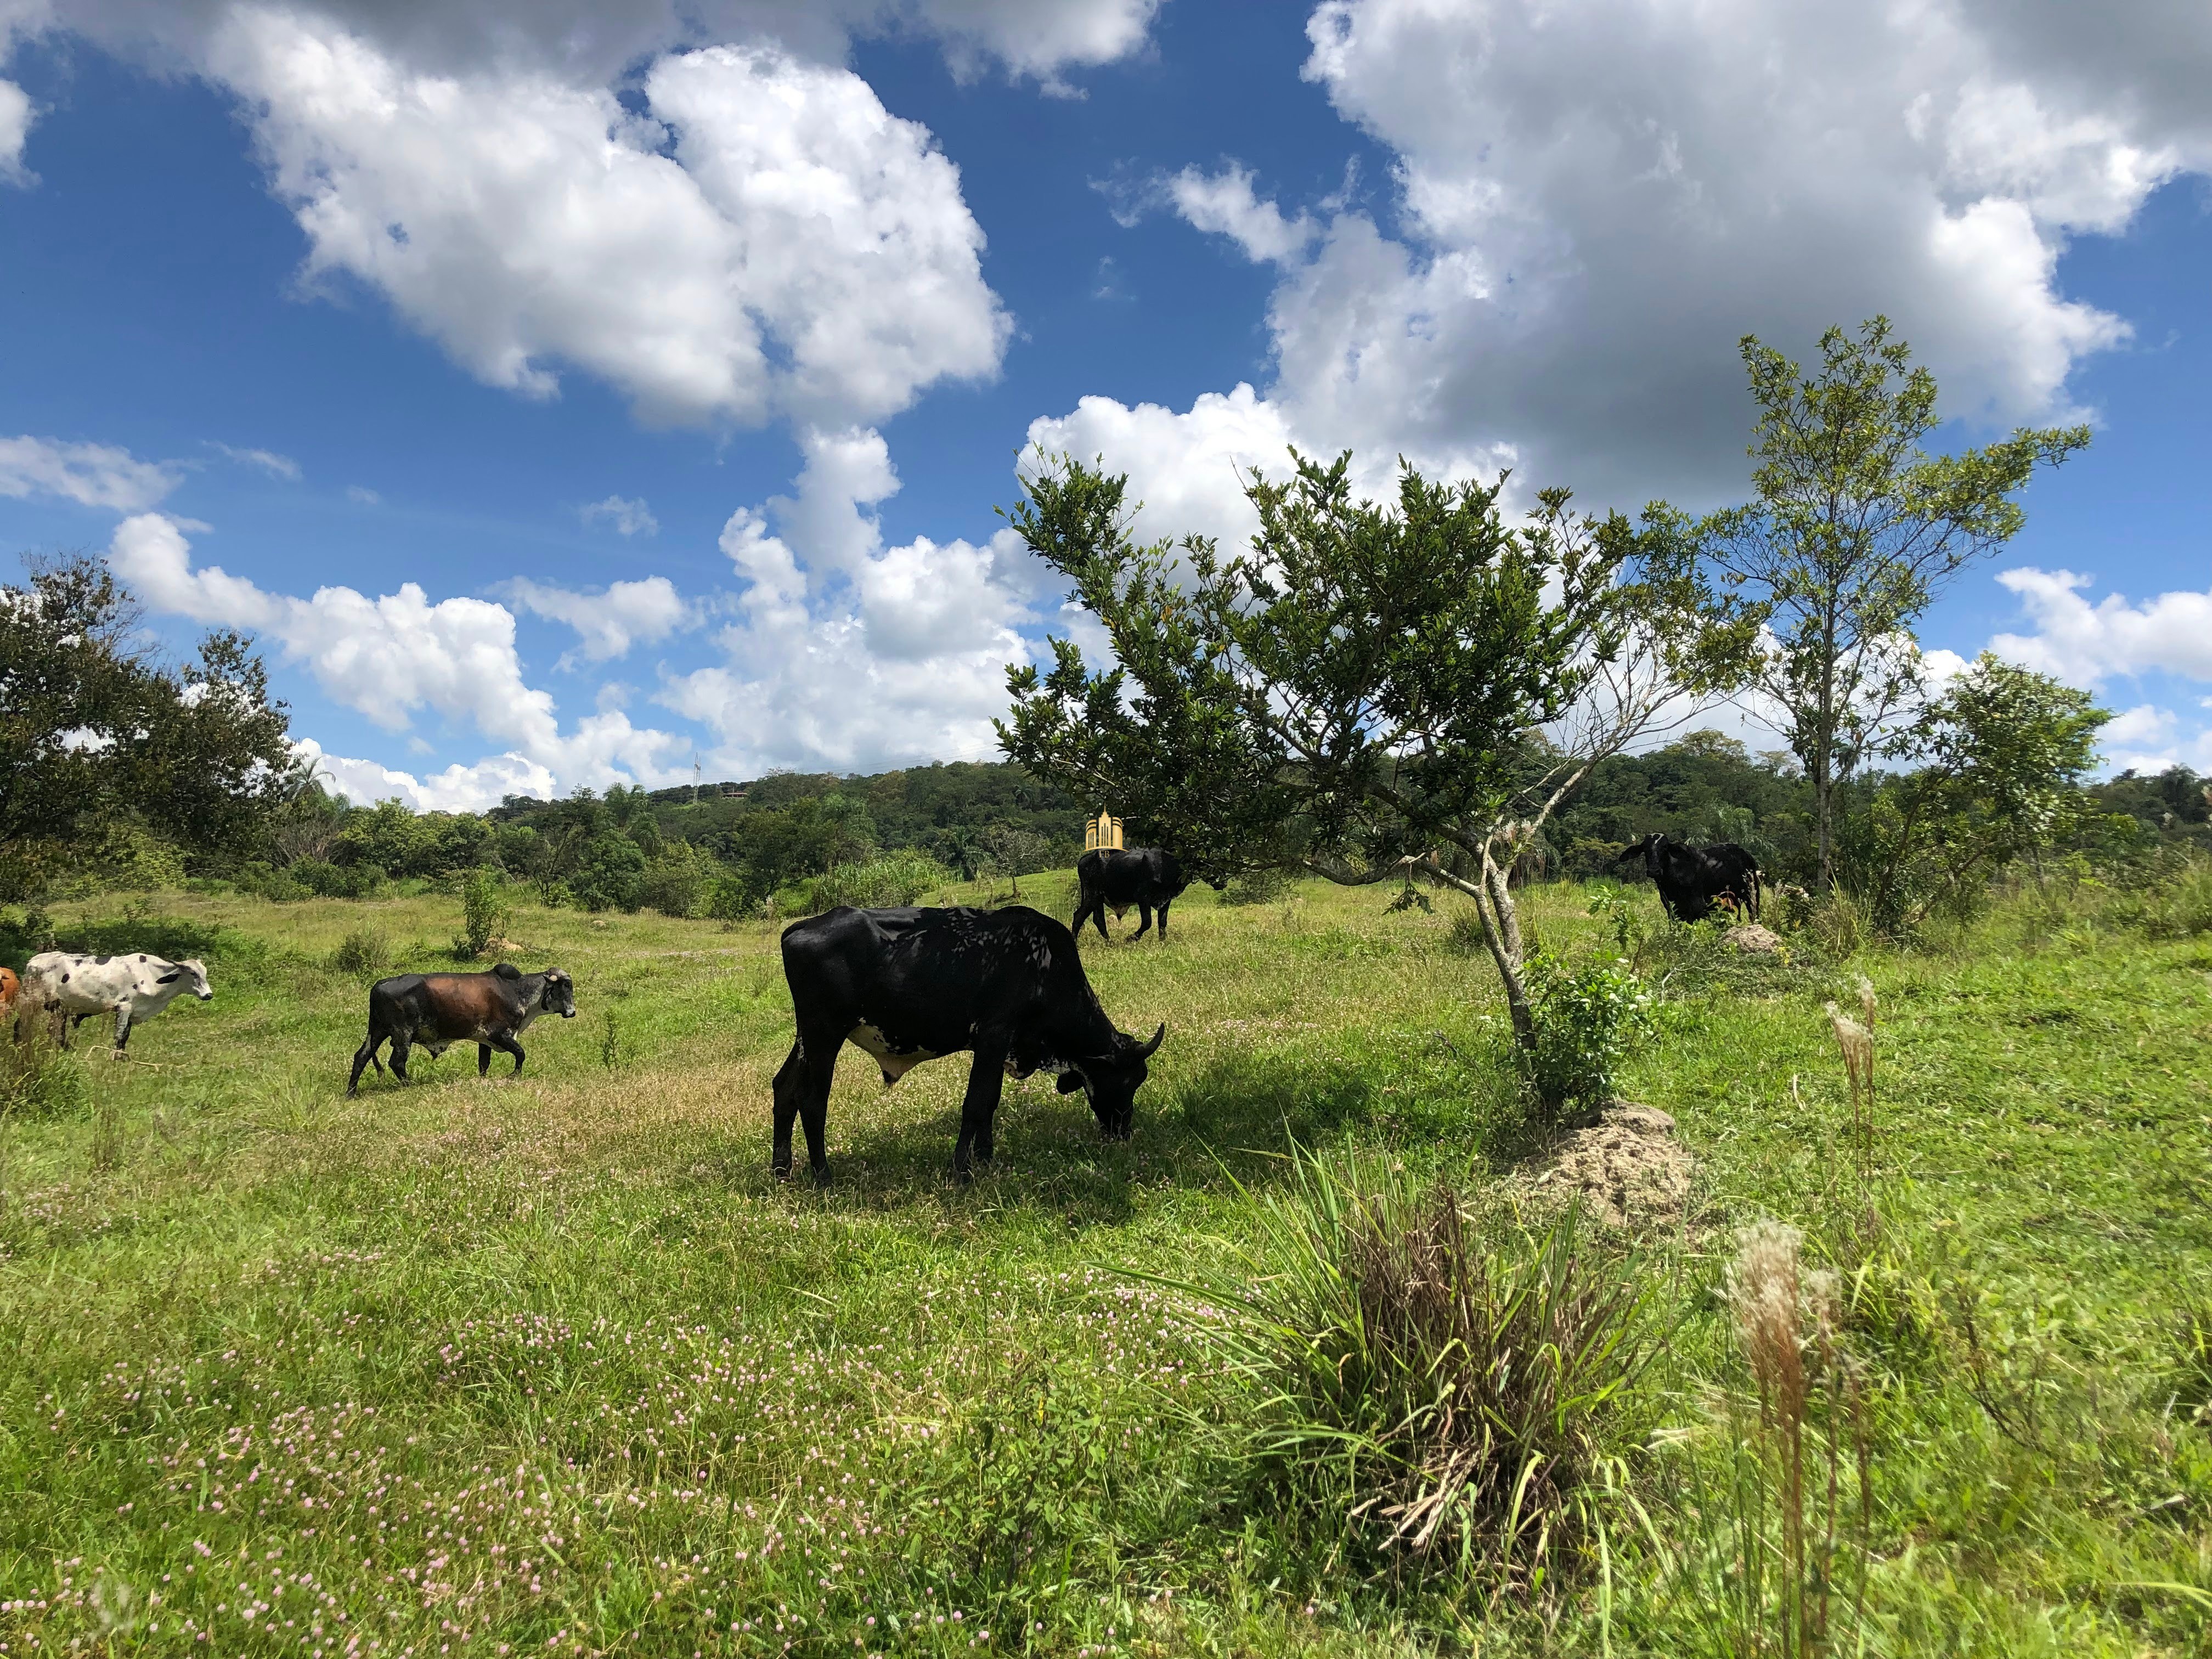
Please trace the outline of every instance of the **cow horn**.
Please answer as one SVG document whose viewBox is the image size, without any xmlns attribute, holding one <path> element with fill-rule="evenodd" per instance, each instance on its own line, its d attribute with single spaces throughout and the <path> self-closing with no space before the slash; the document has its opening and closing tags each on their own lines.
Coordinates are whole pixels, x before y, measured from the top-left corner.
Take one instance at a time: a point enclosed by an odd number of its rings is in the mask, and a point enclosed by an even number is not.
<svg viewBox="0 0 2212 1659">
<path fill-rule="evenodd" d="M 1165 1028 L 1164 1021 L 1159 1025 L 1152 1039 L 1137 1046 L 1135 1052 L 1137 1059 L 1147 1059 L 1158 1049 L 1164 1037 Z"/>
</svg>

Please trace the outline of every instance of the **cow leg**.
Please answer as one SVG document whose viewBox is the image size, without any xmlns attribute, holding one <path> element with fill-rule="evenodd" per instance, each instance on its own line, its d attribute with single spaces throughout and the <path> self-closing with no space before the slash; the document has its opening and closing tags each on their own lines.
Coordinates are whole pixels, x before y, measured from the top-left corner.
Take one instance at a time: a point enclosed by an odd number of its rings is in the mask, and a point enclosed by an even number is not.
<svg viewBox="0 0 2212 1659">
<path fill-rule="evenodd" d="M 131 1012 L 129 1004 L 118 1005 L 115 1011 L 115 1031 L 113 1052 L 116 1057 L 121 1058 L 125 1049 L 131 1024 Z"/>
<path fill-rule="evenodd" d="M 1164 940 L 1168 929 L 1169 904 L 1173 901 L 1164 901 L 1158 907 L 1158 933 L 1161 939 Z"/>
<path fill-rule="evenodd" d="M 382 1071 L 382 1064 L 376 1053 L 383 1040 L 382 1036 L 373 1029 L 353 1058 L 346 1093 L 349 1097 L 356 1096 L 359 1081 L 364 1070 L 372 1062 L 376 1063 L 379 1072 Z"/>
<path fill-rule="evenodd" d="M 1153 926 L 1153 910 L 1151 903 L 1140 902 L 1138 906 L 1140 917 L 1140 927 L 1131 938 L 1131 944 L 1139 940 Z"/>
<path fill-rule="evenodd" d="M 392 1037 L 390 1050 L 390 1065 L 392 1074 L 402 1083 L 409 1082 L 406 1066 L 410 1046 L 404 1033 L 395 1033 Z"/>
<path fill-rule="evenodd" d="M 779 1179 L 787 1179 L 793 1172 L 792 1131 L 794 1121 L 803 1118 L 809 1149 L 811 1170 L 817 1182 L 826 1182 L 826 1108 L 843 1036 L 801 1032 L 772 1084 L 774 1134 L 771 1171 Z"/>
<path fill-rule="evenodd" d="M 1104 918 L 1105 906 L 1103 896 L 1093 896 L 1086 899 L 1083 906 L 1079 908 L 1071 930 L 1079 937 L 1086 917 L 1095 922 L 1097 933 L 1102 939 L 1109 939 Z"/>
<path fill-rule="evenodd" d="M 994 1154 L 994 1119 L 1002 1095 L 1007 1051 L 1006 1043 L 978 1043 L 964 1099 L 961 1123 L 953 1160 L 954 1180 L 964 1183 L 971 1178 L 974 1158 L 988 1162 Z"/>
<path fill-rule="evenodd" d="M 490 1042 L 479 1042 L 477 1046 L 479 1057 L 479 1077 L 481 1080 L 488 1076 L 489 1067 L 493 1049 Z"/>
<path fill-rule="evenodd" d="M 515 1063 L 509 1077 L 519 1075 L 523 1069 L 526 1054 L 522 1045 L 509 1033 L 492 1037 L 489 1048 L 514 1056 Z M 480 1067 L 480 1076 L 489 1063 L 489 1050 L 480 1044 L 480 1054 L 483 1057 L 483 1064 Z"/>
</svg>

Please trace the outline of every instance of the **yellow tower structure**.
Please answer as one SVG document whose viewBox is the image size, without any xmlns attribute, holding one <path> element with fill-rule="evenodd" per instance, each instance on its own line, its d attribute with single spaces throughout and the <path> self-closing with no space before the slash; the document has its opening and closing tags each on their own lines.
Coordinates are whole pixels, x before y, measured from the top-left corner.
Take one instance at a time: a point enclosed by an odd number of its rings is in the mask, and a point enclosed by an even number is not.
<svg viewBox="0 0 2212 1659">
<path fill-rule="evenodd" d="M 1103 811 L 1097 819 L 1085 822 L 1085 850 L 1119 850 L 1124 848 L 1122 820 Z"/>
</svg>

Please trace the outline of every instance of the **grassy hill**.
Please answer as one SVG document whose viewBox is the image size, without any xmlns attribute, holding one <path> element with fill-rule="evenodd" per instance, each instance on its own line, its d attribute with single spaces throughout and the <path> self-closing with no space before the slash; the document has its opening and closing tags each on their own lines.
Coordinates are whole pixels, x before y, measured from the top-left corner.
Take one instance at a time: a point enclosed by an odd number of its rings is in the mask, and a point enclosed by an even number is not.
<svg viewBox="0 0 2212 1659">
<path fill-rule="evenodd" d="M 2201 1654 L 2212 1632 L 2212 1358 L 2203 1321 L 2212 1280 L 2212 934 L 2158 941 L 2096 897 L 2012 901 L 1938 949 L 1856 954 L 1801 939 L 1789 964 L 1746 965 L 1638 912 L 1658 1012 L 1623 1091 L 1674 1115 L 1697 1175 L 1680 1216 L 1582 1248 L 1635 1290 L 1642 1368 L 1597 1425 L 1616 1477 L 1540 1582 L 1364 1558 L 1253 1458 L 1242 1431 L 1268 1408 L 1222 1359 L 1223 1309 L 1158 1281 L 1263 1280 L 1267 1222 L 1310 1195 L 1293 1144 L 1404 1182 L 1449 1181 L 1477 1234 L 1504 1249 L 1551 1214 L 1518 1164 L 1533 1136 L 1498 1052 L 1498 1009 L 1486 963 L 1456 947 L 1449 911 L 1386 913 L 1387 891 L 1297 887 L 1278 902 L 1225 908 L 1194 890 L 1166 941 L 1084 949 L 1103 1003 L 1126 1030 L 1169 1025 L 1129 1145 L 1103 1144 L 1084 1104 L 1038 1078 L 1008 1088 L 995 1167 L 965 1189 L 946 1181 L 965 1061 L 925 1066 L 890 1090 L 848 1048 L 830 1112 L 831 1188 L 769 1180 L 769 1081 L 791 1037 L 773 928 L 524 908 L 510 924 L 522 962 L 573 972 L 580 1017 L 534 1026 L 524 1077 L 479 1085 L 469 1048 L 343 1097 L 374 958 L 436 966 L 457 921 L 453 901 L 100 900 L 56 918 L 89 939 L 208 957 L 217 1000 L 171 1008 L 112 1063 L 95 1037 L 13 1095 L 0 1136 L 0 1652 L 1057 1654 L 1784 1653 L 1779 1482 L 1725 1287 L 1744 1225 L 1770 1217 L 1802 1229 L 1808 1266 L 1844 1266 L 1836 1322 L 1850 1395 L 1829 1621 L 1836 1651 L 1993 1656 Z M 1823 1007 L 1860 970 L 1881 999 L 1871 1226 L 1850 1153 L 1845 1079 Z M 1534 921 L 1555 949 L 1600 945 L 1580 887 L 1532 890 Z M 1024 880 L 1025 896 L 1065 916 L 1066 873 Z M 1817 1410 L 1808 1439 L 1816 1512 L 1827 1476 Z"/>
</svg>

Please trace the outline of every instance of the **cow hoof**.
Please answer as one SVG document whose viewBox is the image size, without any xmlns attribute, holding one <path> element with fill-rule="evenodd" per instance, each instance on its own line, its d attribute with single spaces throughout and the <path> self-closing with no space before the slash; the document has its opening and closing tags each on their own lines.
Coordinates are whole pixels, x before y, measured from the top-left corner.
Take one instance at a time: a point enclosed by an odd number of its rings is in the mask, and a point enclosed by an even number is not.
<svg viewBox="0 0 2212 1659">
<path fill-rule="evenodd" d="M 827 1190 L 832 1185 L 832 1177 L 827 1165 L 810 1170 L 810 1175 L 812 1185 L 817 1190 Z"/>
</svg>

